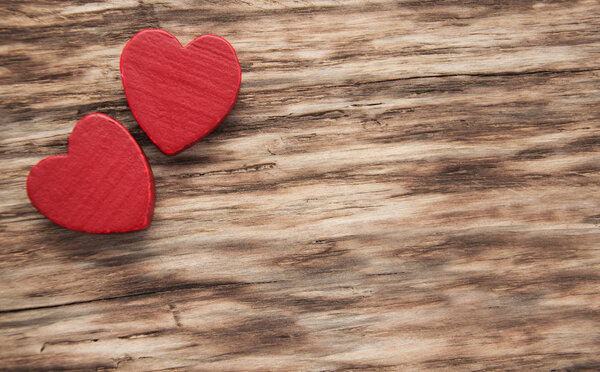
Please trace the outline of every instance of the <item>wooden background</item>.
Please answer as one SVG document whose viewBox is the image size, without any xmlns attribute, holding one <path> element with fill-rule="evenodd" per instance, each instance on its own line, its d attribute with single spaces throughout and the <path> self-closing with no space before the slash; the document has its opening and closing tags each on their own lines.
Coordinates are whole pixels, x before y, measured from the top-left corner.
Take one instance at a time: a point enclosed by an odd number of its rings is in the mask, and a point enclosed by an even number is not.
<svg viewBox="0 0 600 372">
<path fill-rule="evenodd" d="M 64 369 L 91 370 L 483 370 L 600 371 L 600 1 L 290 1 L 43 1 L 0 1 L 0 368 L 8 370 Z M 237 50 L 244 80 L 236 107 L 219 129 L 194 147 L 174 157 L 163 156 L 139 128 L 128 109 L 119 75 L 119 57 L 126 40 L 143 28 L 164 28 L 186 43 L 202 33 L 225 36 Z M 87 235 L 60 228 L 41 216 L 28 202 L 24 184 L 30 168 L 44 157 L 66 152 L 68 136 L 77 120 L 93 111 L 110 115 L 128 127 L 144 150 L 156 176 L 157 198 L 154 223 L 148 231 L 121 235 Z"/>
</svg>

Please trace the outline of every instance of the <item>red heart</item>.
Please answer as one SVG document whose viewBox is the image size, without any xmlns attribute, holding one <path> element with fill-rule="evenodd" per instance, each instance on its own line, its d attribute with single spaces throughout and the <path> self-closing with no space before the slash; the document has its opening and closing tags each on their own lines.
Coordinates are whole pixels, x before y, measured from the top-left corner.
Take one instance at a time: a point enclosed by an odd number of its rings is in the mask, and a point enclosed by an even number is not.
<svg viewBox="0 0 600 372">
<path fill-rule="evenodd" d="M 163 30 L 148 29 L 138 32 L 126 45 L 121 56 L 120 66 L 124 90 L 132 112 L 139 124 L 153 142 L 166 154 L 174 154 L 187 148 L 211 132 L 225 117 L 233 107 L 239 90 L 241 79 L 241 69 L 233 47 L 223 38 L 213 35 L 204 35 L 196 38 L 184 48 L 174 36 Z"/>
<path fill-rule="evenodd" d="M 42 160 L 31 169 L 27 181 L 27 193 L 33 205 L 44 215 L 55 223 L 73 230 L 92 233 L 104 233 L 133 231 L 143 229 L 149 226 L 152 219 L 154 204 L 154 181 L 151 169 L 142 151 L 134 139 L 120 123 L 105 115 L 96 113 L 85 116 L 77 123 L 69 139 L 68 154 L 52 156 Z"/>
</svg>

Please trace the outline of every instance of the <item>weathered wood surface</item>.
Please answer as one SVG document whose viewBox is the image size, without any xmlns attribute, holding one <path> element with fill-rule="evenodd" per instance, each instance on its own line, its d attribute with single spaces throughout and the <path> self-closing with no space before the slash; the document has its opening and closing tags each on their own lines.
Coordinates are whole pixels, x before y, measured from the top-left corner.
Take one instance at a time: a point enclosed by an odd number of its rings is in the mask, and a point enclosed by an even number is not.
<svg viewBox="0 0 600 372">
<path fill-rule="evenodd" d="M 261 2 L 11 1 L 0 2 L 0 268 L 0 368 L 10 370 L 55 369 L 356 370 L 600 370 L 600 3 L 596 1 L 493 1 Z M 164 28 L 186 43 L 204 32 L 224 36 L 235 46 L 244 72 L 238 104 L 221 127 L 202 142 L 174 158 L 161 154 L 140 130 L 128 109 L 119 76 L 119 55 L 126 41 L 142 28 Z M 52 225 L 29 204 L 25 190 L 27 172 L 39 159 L 66 151 L 68 135 L 78 119 L 93 111 L 111 115 L 130 129 L 146 153 L 157 180 L 156 217 L 150 230 L 132 234 L 103 236 L 81 234 Z"/>
</svg>

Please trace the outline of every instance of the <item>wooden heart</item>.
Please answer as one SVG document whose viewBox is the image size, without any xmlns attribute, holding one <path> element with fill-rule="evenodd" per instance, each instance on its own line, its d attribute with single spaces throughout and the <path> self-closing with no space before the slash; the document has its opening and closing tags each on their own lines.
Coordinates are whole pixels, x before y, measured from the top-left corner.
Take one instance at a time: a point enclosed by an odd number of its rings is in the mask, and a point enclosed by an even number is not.
<svg viewBox="0 0 600 372">
<path fill-rule="evenodd" d="M 69 139 L 68 154 L 52 156 L 42 160 L 31 169 L 27 181 L 27 193 L 33 205 L 45 216 L 59 225 L 78 231 L 92 233 L 105 233 L 135 231 L 148 227 L 152 220 L 154 204 L 154 181 L 151 169 L 141 149 L 131 135 L 120 123 L 106 115 L 96 113 L 85 116 L 77 123 Z"/>
<path fill-rule="evenodd" d="M 150 29 L 139 32 L 127 43 L 122 53 L 120 64 L 122 81 L 127 99 L 132 112 L 139 124 L 153 142 L 166 154 L 174 154 L 187 148 L 211 132 L 226 116 L 232 108 L 237 97 L 241 81 L 241 69 L 233 47 L 223 38 L 213 35 L 204 35 L 195 39 L 184 48 L 174 36 L 163 30 Z"/>
</svg>

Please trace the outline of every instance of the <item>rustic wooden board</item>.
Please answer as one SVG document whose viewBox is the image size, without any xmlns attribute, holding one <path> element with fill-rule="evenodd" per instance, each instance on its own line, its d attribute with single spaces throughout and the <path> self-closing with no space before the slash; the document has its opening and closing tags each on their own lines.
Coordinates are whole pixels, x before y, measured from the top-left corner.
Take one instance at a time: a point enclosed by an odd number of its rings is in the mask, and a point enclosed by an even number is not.
<svg viewBox="0 0 600 372">
<path fill-rule="evenodd" d="M 0 5 L 0 368 L 10 370 L 54 369 L 355 370 L 544 370 L 579 371 L 600 369 L 600 12 L 599 1 L 490 1 L 272 2 L 4 1 Z M 128 109 L 119 76 L 119 55 L 126 41 L 142 28 L 164 28 L 186 43 L 202 33 L 213 33 L 227 38 L 237 50 L 244 75 L 237 106 L 219 129 L 196 146 L 174 157 L 163 156 L 140 130 Z M 157 201 L 153 226 L 144 232 L 108 236 L 86 235 L 55 226 L 29 205 L 24 186 L 29 169 L 45 156 L 66 152 L 68 135 L 79 118 L 91 112 L 103 112 L 122 122 L 142 145 L 156 177 Z"/>
</svg>

